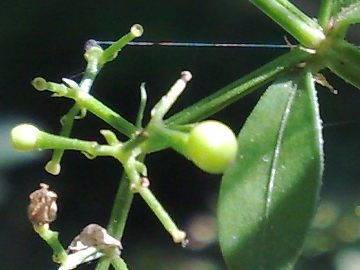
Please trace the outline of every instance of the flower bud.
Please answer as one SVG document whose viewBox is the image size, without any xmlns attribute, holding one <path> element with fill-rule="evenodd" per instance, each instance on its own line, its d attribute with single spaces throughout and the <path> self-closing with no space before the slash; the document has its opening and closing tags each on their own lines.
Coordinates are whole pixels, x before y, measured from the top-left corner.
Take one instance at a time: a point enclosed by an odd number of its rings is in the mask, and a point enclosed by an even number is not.
<svg viewBox="0 0 360 270">
<path fill-rule="evenodd" d="M 36 90 L 41 91 L 47 90 L 48 86 L 46 80 L 44 78 L 40 77 L 36 77 L 36 78 L 32 80 L 31 84 L 33 85 Z"/>
<path fill-rule="evenodd" d="M 53 160 L 51 160 L 46 164 L 45 169 L 48 173 L 49 173 L 53 175 L 57 175 L 59 174 L 61 170 L 61 166 L 60 163 L 57 162 Z"/>
<path fill-rule="evenodd" d="M 42 225 L 50 223 L 56 219 L 57 210 L 58 210 L 56 202 L 57 198 L 57 194 L 55 192 L 48 190 L 49 186 L 41 182 L 40 186 L 41 188 L 31 193 L 29 197 L 30 201 L 27 211 L 28 211 L 28 217 L 30 221 L 34 224 L 38 225 Z"/>
<path fill-rule="evenodd" d="M 130 34 L 135 38 L 139 37 L 143 34 L 144 30 L 142 26 L 139 24 L 135 24 L 131 27 L 130 32 Z"/>
</svg>

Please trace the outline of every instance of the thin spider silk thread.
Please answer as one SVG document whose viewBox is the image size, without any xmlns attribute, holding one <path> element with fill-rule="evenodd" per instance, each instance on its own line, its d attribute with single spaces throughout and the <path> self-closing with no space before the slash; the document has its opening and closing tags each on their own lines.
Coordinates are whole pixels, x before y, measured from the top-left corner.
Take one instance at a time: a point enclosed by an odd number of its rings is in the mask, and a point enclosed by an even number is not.
<svg viewBox="0 0 360 270">
<path fill-rule="evenodd" d="M 221 43 L 199 42 L 181 42 L 163 41 L 159 42 L 149 41 L 138 41 L 136 42 L 129 42 L 128 45 L 133 46 L 152 46 L 175 47 L 184 47 L 207 48 L 215 47 L 220 48 L 258 48 L 279 49 L 288 49 L 296 46 L 289 44 L 272 44 L 250 43 Z M 98 44 L 110 45 L 114 43 L 111 41 L 100 41 L 90 40 L 91 43 L 95 41 Z"/>
<path fill-rule="evenodd" d="M 178 47 L 201 48 L 242 48 L 265 49 L 291 49 L 297 46 L 291 44 L 285 39 L 286 44 L 275 44 L 253 43 L 222 43 L 200 42 L 183 42 L 163 41 L 159 42 L 149 41 L 137 41 L 128 43 L 129 46 L 148 47 L 155 46 L 164 47 Z M 324 128 L 326 128 L 359 123 L 359 121 L 355 120 L 349 120 L 347 121 L 324 124 Z M 97 41 L 91 38 L 87 43 L 88 45 L 89 43 L 101 45 L 102 44 L 106 45 L 110 45 L 115 42 L 109 41 Z"/>
</svg>

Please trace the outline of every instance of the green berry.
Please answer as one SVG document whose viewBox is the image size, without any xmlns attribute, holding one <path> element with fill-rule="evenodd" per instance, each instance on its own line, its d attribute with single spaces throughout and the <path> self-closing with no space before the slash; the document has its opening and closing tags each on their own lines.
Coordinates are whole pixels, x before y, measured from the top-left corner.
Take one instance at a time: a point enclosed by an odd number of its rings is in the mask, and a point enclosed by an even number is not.
<svg viewBox="0 0 360 270">
<path fill-rule="evenodd" d="M 40 130 L 34 126 L 29 124 L 20 124 L 12 129 L 11 132 L 11 143 L 14 149 L 18 150 L 27 151 L 36 149 L 36 143 L 38 135 L 40 132 Z"/>
<path fill-rule="evenodd" d="M 227 126 L 220 122 L 212 120 L 207 120 L 196 125 L 190 132 L 185 147 L 186 154 L 190 160 L 192 160 L 198 167 L 207 172 L 217 174 L 222 173 L 225 169 L 234 159 L 236 155 L 238 146 L 237 147 L 237 142 L 234 132 Z"/>
</svg>

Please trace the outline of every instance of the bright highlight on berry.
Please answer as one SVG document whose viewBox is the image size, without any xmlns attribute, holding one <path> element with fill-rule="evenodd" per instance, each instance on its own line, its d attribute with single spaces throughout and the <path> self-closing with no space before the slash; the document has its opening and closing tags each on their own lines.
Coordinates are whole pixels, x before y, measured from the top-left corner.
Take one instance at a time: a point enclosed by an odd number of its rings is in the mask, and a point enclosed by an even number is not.
<svg viewBox="0 0 360 270">
<path fill-rule="evenodd" d="M 26 151 L 32 150 L 36 149 L 36 145 L 37 137 L 40 132 L 40 130 L 34 126 L 29 124 L 22 124 L 15 127 L 11 130 L 11 143 L 13 148 L 17 150 Z"/>
<path fill-rule="evenodd" d="M 224 172 L 225 168 L 234 160 L 238 149 L 236 137 L 232 130 L 227 126 L 219 121 L 207 120 L 208 121 L 201 122 L 190 131 L 188 139 L 185 146 L 185 150 L 187 155 L 198 167 L 207 172 L 217 174 Z"/>
</svg>

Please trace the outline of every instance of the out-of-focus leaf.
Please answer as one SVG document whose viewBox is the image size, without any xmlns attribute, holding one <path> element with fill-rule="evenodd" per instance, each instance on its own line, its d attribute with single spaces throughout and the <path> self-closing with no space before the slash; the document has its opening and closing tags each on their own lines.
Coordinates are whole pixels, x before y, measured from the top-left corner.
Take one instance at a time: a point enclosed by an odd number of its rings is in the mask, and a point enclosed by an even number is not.
<svg viewBox="0 0 360 270">
<path fill-rule="evenodd" d="M 236 161 L 224 174 L 220 190 L 218 212 L 219 236 L 222 252 L 226 262 L 230 269 L 239 270 L 277 270 L 290 268 L 294 263 L 299 253 L 314 213 L 319 192 L 323 167 L 322 135 L 316 94 L 312 74 L 308 73 L 304 75 L 296 75 L 279 80 L 269 87 L 262 97 L 249 117 L 239 135 L 238 140 L 240 147 Z"/>
<path fill-rule="evenodd" d="M 333 21 L 334 27 L 334 31 L 339 31 L 339 34 L 345 35 L 346 32 L 348 28 L 351 24 L 355 24 L 360 22 L 360 1 L 358 0 L 351 0 L 343 1 L 345 0 L 341 1 L 337 1 L 335 7 L 337 6 L 338 10 L 338 12 L 334 13 L 334 19 Z M 339 30 L 335 30 L 336 28 Z"/>
<path fill-rule="evenodd" d="M 360 89 L 360 65 L 359 67 L 360 59 L 360 52 L 357 47 L 351 44 L 344 41 L 339 41 L 341 42 L 334 43 L 332 47 L 327 50 L 326 53 L 328 55 L 327 60 L 327 66 L 329 69 L 347 82 Z"/>
<path fill-rule="evenodd" d="M 342 9 L 347 8 L 352 5 L 357 4 L 360 2 L 359 0 L 327 0 L 327 2 L 326 4 L 331 6 L 332 12 L 331 12 L 333 16 L 334 16 L 340 12 L 341 12 Z"/>
</svg>

